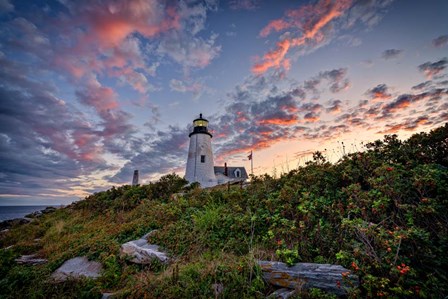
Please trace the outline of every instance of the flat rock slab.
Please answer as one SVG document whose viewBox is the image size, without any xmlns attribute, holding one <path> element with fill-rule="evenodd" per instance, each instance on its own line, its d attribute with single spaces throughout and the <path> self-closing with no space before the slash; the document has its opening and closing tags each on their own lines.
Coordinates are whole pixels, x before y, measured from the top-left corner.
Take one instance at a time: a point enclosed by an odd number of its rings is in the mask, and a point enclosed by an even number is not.
<svg viewBox="0 0 448 299">
<path fill-rule="evenodd" d="M 121 256 L 129 256 L 131 262 L 139 264 L 149 264 L 156 259 L 163 263 L 168 263 L 169 259 L 166 253 L 160 250 L 158 245 L 153 245 L 148 243 L 146 239 L 149 234 L 147 234 L 141 238 L 137 240 L 130 241 L 126 243 L 122 244 L 120 251 Z"/>
<path fill-rule="evenodd" d="M 47 259 L 39 258 L 34 254 L 30 255 L 24 255 L 19 258 L 18 258 L 14 260 L 18 263 L 16 264 L 27 265 L 38 265 L 47 263 Z"/>
<path fill-rule="evenodd" d="M 288 299 L 293 296 L 295 295 L 295 290 L 293 290 L 286 288 L 282 288 L 277 290 L 268 296 L 267 299 Z"/>
<path fill-rule="evenodd" d="M 102 269 L 102 264 L 94 261 L 90 261 L 85 257 L 77 257 L 72 259 L 68 260 L 62 264 L 62 266 L 57 269 L 51 276 L 55 281 L 59 282 L 64 281 L 70 279 L 78 279 L 83 277 L 92 278 L 98 278 Z"/>
<path fill-rule="evenodd" d="M 351 271 L 339 265 L 308 263 L 298 263 L 291 267 L 287 266 L 285 263 L 269 261 L 258 261 L 258 265 L 261 267 L 265 281 L 273 285 L 285 288 L 294 289 L 302 289 L 317 288 L 339 296 L 346 295 L 349 288 L 358 286 L 359 282 L 357 276 L 352 274 Z"/>
</svg>

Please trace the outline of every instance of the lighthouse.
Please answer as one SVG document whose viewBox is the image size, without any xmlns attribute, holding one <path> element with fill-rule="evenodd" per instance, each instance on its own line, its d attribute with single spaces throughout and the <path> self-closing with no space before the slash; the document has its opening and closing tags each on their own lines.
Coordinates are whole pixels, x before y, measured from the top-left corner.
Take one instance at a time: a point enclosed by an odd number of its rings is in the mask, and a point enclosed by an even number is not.
<svg viewBox="0 0 448 299">
<path fill-rule="evenodd" d="M 202 187 L 211 187 L 217 185 L 217 181 L 214 170 L 214 164 L 213 153 L 211 143 L 212 135 L 208 130 L 208 120 L 202 117 L 201 113 L 199 117 L 193 121 L 193 129 L 189 136 L 190 140 L 185 177 L 190 183 L 199 182 Z"/>
</svg>

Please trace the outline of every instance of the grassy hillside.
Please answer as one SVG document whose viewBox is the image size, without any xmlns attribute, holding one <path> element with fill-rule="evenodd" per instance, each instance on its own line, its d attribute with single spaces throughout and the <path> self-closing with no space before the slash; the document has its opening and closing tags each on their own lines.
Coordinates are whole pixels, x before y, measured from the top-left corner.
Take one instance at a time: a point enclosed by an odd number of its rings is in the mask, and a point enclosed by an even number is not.
<svg viewBox="0 0 448 299">
<path fill-rule="evenodd" d="M 278 178 L 267 176 L 253 177 L 248 187 L 218 187 L 210 189 L 184 188 L 186 182 L 174 174 L 166 176 L 156 183 L 135 187 L 125 186 L 94 194 L 81 201 L 38 218 L 32 223 L 15 227 L 0 236 L 0 248 L 14 246 L 0 252 L 0 298 L 100 298 L 102 292 L 115 292 L 118 297 L 135 298 L 220 298 L 263 298 L 274 289 L 263 282 L 258 268 L 254 266 L 254 259 L 280 260 L 290 264 L 298 262 L 336 263 L 351 269 L 360 277 L 361 287 L 351 292 L 350 297 L 405 297 L 442 298 L 448 295 L 448 169 L 448 124 L 429 133 L 420 133 L 403 142 L 391 135 L 367 145 L 366 151 L 348 155 L 335 164 L 328 163 L 320 153 L 315 153 L 313 161 Z M 121 243 L 138 238 L 156 228 L 150 239 L 151 243 L 160 245 L 175 259 L 167 266 L 157 263 L 147 266 L 134 265 L 118 257 Z M 48 278 L 66 259 L 82 255 L 101 262 L 105 269 L 101 279 L 53 284 Z M 46 258 L 50 261 L 42 266 L 18 266 L 13 260 L 21 255 L 33 253 Z M 319 291 L 299 292 L 302 298 L 332 297 Z M 215 294 L 213 284 L 223 284 L 222 294 Z"/>
</svg>

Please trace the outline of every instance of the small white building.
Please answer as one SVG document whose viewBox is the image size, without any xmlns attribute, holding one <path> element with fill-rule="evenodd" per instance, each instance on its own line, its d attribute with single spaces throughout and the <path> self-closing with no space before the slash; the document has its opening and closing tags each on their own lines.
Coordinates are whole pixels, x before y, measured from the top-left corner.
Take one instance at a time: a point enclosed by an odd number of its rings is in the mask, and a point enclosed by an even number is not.
<svg viewBox="0 0 448 299">
<path fill-rule="evenodd" d="M 226 162 L 223 167 L 221 166 L 215 166 L 214 169 L 215 174 L 218 181 L 218 184 L 223 184 L 229 182 L 233 182 L 244 181 L 249 178 L 248 177 L 246 170 L 244 167 L 228 167 Z"/>
<path fill-rule="evenodd" d="M 202 187 L 210 187 L 232 181 L 241 181 L 247 179 L 247 173 L 244 167 L 227 167 L 226 163 L 224 167 L 214 166 L 213 152 L 211 143 L 212 135 L 208 129 L 208 121 L 200 115 L 198 118 L 193 121 L 193 130 L 189 133 L 190 142 L 188 154 L 185 178 L 187 180 L 191 183 L 194 182 L 199 182 Z"/>
</svg>

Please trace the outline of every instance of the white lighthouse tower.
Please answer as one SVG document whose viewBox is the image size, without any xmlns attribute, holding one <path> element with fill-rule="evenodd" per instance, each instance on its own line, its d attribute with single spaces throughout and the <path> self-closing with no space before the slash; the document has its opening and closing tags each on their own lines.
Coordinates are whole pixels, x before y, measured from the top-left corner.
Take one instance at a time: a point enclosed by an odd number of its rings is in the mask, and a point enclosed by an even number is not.
<svg viewBox="0 0 448 299">
<path fill-rule="evenodd" d="M 190 140 L 186 170 L 185 178 L 191 183 L 194 182 L 199 182 L 202 187 L 209 187 L 217 185 L 217 181 L 214 170 L 214 163 L 211 142 L 212 135 L 208 130 L 208 120 L 204 119 L 200 113 L 200 117 L 193 121 L 193 131 L 189 134 Z"/>
</svg>

